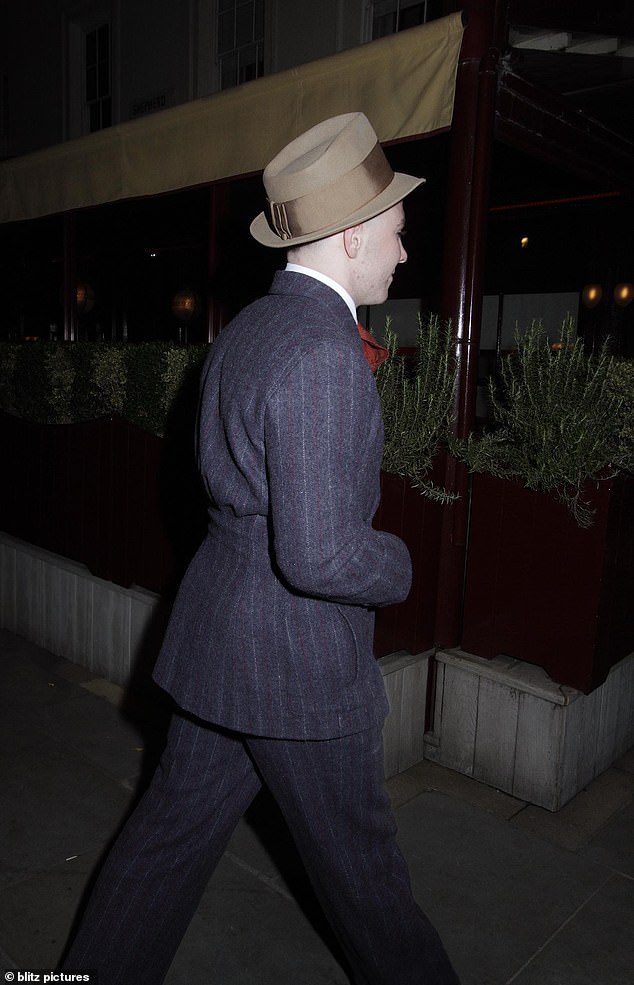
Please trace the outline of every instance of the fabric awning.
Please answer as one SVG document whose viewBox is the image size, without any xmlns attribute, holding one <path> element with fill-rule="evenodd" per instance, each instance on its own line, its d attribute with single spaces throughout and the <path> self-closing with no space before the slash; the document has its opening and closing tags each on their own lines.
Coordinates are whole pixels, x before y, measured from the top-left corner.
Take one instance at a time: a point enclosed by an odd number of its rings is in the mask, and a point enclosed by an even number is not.
<svg viewBox="0 0 634 985">
<path fill-rule="evenodd" d="M 322 119 L 339 113 L 361 110 L 370 118 L 382 142 L 419 135 L 450 126 L 457 66 L 463 30 L 460 13 L 449 17 L 200 99 L 0 164 L 0 222 L 17 221 L 122 200 L 179 190 L 259 170 L 288 141 Z"/>
</svg>

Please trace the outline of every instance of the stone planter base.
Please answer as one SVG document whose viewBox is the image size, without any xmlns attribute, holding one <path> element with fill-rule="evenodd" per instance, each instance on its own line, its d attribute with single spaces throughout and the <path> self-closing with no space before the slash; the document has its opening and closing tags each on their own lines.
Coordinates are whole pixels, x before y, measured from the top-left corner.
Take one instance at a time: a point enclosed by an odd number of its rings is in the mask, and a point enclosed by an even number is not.
<svg viewBox="0 0 634 985">
<path fill-rule="evenodd" d="M 631 747 L 634 740 L 634 653 L 614 666 L 603 684 L 587 695 L 575 689 L 555 683 L 539 667 L 505 656 L 489 660 L 457 650 L 436 653 L 437 666 L 434 732 L 428 735 L 424 757 L 495 787 L 518 798 L 555 812 Z"/>
<path fill-rule="evenodd" d="M 95 674 L 125 687 L 139 670 L 149 670 L 160 641 L 168 608 L 158 595 L 142 589 L 126 588 L 92 575 L 84 566 L 0 532 L 0 626 L 84 667 Z M 423 758 L 423 751 L 429 654 L 412 655 L 397 652 L 379 660 L 391 709 L 384 729 L 386 776 L 391 776 L 408 768 Z"/>
</svg>

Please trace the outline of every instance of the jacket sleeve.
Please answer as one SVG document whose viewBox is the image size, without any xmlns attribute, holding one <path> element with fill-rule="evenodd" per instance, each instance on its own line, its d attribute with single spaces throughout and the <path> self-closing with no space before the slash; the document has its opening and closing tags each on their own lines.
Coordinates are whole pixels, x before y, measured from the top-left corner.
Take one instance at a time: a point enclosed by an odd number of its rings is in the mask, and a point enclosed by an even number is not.
<svg viewBox="0 0 634 985">
<path fill-rule="evenodd" d="M 407 548 L 399 538 L 372 528 L 371 506 L 375 499 L 382 442 L 378 397 L 364 363 L 344 345 L 319 344 L 300 355 L 266 402 L 265 437 L 275 561 L 287 583 L 298 592 L 332 601 L 369 606 L 381 606 L 401 601 L 407 596 L 411 581 L 411 565 Z"/>
</svg>

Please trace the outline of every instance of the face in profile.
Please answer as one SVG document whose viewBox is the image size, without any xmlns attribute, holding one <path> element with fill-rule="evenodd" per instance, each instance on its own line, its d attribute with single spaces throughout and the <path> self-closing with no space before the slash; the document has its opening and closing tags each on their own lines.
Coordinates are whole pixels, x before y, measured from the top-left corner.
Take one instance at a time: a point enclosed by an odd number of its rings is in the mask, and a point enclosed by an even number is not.
<svg viewBox="0 0 634 985">
<path fill-rule="evenodd" d="M 405 220 L 403 205 L 399 202 L 386 211 L 371 219 L 366 221 L 358 228 L 360 237 L 355 269 L 356 303 L 361 305 L 382 304 L 387 298 L 397 264 L 406 262 L 407 254 L 402 242 Z"/>
</svg>

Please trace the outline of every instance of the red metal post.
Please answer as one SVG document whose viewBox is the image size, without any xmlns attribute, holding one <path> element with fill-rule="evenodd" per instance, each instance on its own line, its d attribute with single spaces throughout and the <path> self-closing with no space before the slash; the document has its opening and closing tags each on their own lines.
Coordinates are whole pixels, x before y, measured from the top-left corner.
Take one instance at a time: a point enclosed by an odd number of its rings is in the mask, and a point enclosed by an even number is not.
<svg viewBox="0 0 634 985">
<path fill-rule="evenodd" d="M 459 377 L 456 401 L 456 434 L 462 438 L 472 429 L 475 418 L 478 358 L 482 308 L 482 292 L 490 173 L 493 148 L 494 121 L 499 59 L 505 44 L 504 0 L 471 0 L 466 5 L 466 25 L 458 70 L 451 136 L 451 148 L 441 308 L 443 316 L 451 319 L 454 329 Z M 464 573 L 468 519 L 468 476 L 463 465 L 450 458 L 447 464 L 445 487 L 459 494 L 458 500 L 444 509 L 435 636 L 437 646 L 455 646 L 460 643 Z"/>
</svg>

